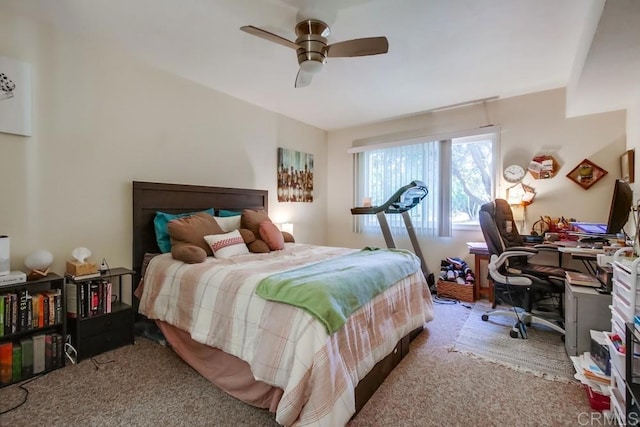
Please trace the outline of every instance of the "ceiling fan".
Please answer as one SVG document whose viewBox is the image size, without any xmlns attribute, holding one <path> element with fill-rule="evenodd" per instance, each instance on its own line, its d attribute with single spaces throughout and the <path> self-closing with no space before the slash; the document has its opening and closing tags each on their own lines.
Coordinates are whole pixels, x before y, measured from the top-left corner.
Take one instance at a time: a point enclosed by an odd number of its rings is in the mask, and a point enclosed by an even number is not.
<svg viewBox="0 0 640 427">
<path fill-rule="evenodd" d="M 388 53 L 388 42 L 386 37 L 373 37 L 348 40 L 328 45 L 326 37 L 330 34 L 330 28 L 325 22 L 314 19 L 306 19 L 299 22 L 295 27 L 297 38 L 294 42 L 270 32 L 251 25 L 241 27 L 242 31 L 297 50 L 299 69 L 295 82 L 295 88 L 308 86 L 311 82 L 313 76 L 321 71 L 328 57 L 354 57 Z"/>
</svg>

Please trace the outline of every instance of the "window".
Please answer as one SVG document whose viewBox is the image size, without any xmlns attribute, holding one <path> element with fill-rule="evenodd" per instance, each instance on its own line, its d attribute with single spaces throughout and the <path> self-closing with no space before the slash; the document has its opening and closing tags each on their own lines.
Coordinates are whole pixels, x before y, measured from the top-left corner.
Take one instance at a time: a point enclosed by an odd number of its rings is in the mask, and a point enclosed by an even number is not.
<svg viewBox="0 0 640 427">
<path fill-rule="evenodd" d="M 380 145 L 357 147 L 351 150 L 355 155 L 356 206 L 360 204 L 364 197 L 370 197 L 373 206 L 381 205 L 398 189 L 414 180 L 420 180 L 426 184 L 430 192 L 420 204 L 409 212 L 416 234 L 425 235 L 450 236 L 452 228 L 461 228 L 478 225 L 478 213 L 482 204 L 494 199 L 494 183 L 495 179 L 494 160 L 497 147 L 497 133 L 474 134 L 447 138 L 419 138 Z M 376 215 L 357 215 L 356 220 L 356 231 L 379 231 Z M 401 215 L 388 215 L 387 220 L 394 233 L 405 233 Z"/>
</svg>

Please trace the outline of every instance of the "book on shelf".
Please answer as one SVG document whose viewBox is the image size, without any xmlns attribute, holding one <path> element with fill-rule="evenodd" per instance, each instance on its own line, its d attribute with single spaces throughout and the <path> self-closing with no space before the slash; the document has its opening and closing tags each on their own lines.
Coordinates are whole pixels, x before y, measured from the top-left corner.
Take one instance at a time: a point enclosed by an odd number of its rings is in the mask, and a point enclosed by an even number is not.
<svg viewBox="0 0 640 427">
<path fill-rule="evenodd" d="M 53 347 L 53 339 L 51 334 L 45 334 L 45 341 L 44 339 L 45 345 L 45 353 L 44 351 L 45 359 L 45 370 L 49 371 L 53 367 L 52 363 Z"/>
<path fill-rule="evenodd" d="M 600 281 L 596 277 L 589 274 L 579 272 L 571 271 L 566 271 L 565 274 L 567 282 L 572 285 L 584 286 L 595 287 L 600 287 L 601 285 Z"/>
<path fill-rule="evenodd" d="M 28 291 L 25 289 L 23 289 L 18 292 L 18 320 L 17 331 L 23 331 L 28 329 L 27 320 L 27 303 Z"/>
<path fill-rule="evenodd" d="M 13 334 L 18 332 L 18 314 L 19 310 L 18 299 L 18 293 L 12 293 L 8 295 L 10 295 L 11 301 L 11 321 L 10 326 L 11 332 L 9 333 Z"/>
<path fill-rule="evenodd" d="M 10 271 L 9 274 L 4 275 L 0 276 L 0 287 L 5 286 L 16 284 L 23 283 L 27 281 L 27 277 L 25 272 L 19 271 Z"/>
<path fill-rule="evenodd" d="M 11 310 L 12 306 L 11 301 L 11 294 L 5 294 L 4 297 L 5 312 L 4 331 L 4 335 L 9 335 L 12 333 L 11 330 L 11 318 L 12 320 Z"/>
<path fill-rule="evenodd" d="M 72 318 L 78 318 L 78 303 L 77 290 L 78 286 L 74 283 L 66 283 L 65 285 L 66 303 L 67 317 Z"/>
<path fill-rule="evenodd" d="M 0 337 L 4 336 L 5 330 L 5 295 L 0 295 Z"/>
<path fill-rule="evenodd" d="M 22 378 L 27 378 L 33 375 L 34 371 L 33 363 L 34 361 L 34 353 L 33 355 L 34 348 L 33 339 L 30 337 L 25 337 L 20 340 L 20 345 L 22 349 Z"/>
<path fill-rule="evenodd" d="M 52 368 L 57 368 L 62 367 L 62 355 L 64 348 L 64 343 L 61 334 L 57 333 L 52 333 L 52 341 L 53 345 L 52 352 Z"/>
<path fill-rule="evenodd" d="M 32 328 L 38 328 L 40 327 L 39 320 L 40 322 L 39 316 L 41 304 L 41 295 L 37 293 L 33 295 L 32 296 Z"/>
<path fill-rule="evenodd" d="M 99 271 L 94 273 L 90 273 L 81 275 L 73 275 L 69 273 L 65 273 L 65 277 L 74 281 L 86 280 L 87 279 L 98 278 L 102 275 Z"/>
<path fill-rule="evenodd" d="M 13 350 L 13 345 L 11 341 L 0 343 L 0 385 L 4 385 L 12 383 L 12 374 L 13 366 L 12 362 Z"/>
<path fill-rule="evenodd" d="M 12 382 L 18 382 L 23 378 L 22 373 L 22 348 L 20 343 L 14 343 L 12 347 Z"/>
<path fill-rule="evenodd" d="M 45 369 L 45 334 L 38 334 L 32 336 L 33 346 L 33 373 L 36 374 L 43 372 Z"/>
</svg>

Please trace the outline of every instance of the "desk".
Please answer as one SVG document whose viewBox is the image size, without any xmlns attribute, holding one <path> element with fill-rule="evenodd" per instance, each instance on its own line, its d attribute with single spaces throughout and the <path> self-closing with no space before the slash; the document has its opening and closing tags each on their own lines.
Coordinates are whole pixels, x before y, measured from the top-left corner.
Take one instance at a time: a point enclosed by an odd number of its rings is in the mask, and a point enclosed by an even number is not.
<svg viewBox="0 0 640 427">
<path fill-rule="evenodd" d="M 562 253 L 567 253 L 571 255 L 572 259 L 581 260 L 588 273 L 597 276 L 597 272 L 595 264 L 597 261 L 597 254 L 603 254 L 605 250 L 599 249 L 584 248 L 580 248 L 573 246 L 558 246 L 558 251 Z"/>
<path fill-rule="evenodd" d="M 490 255 L 487 246 L 485 242 L 467 242 L 469 253 L 474 255 L 474 270 L 476 278 L 474 285 L 474 300 L 478 300 L 482 297 L 487 297 L 493 304 L 493 281 L 487 274 L 488 286 L 483 288 L 481 285 L 481 261 L 484 260 L 489 261 Z"/>
<path fill-rule="evenodd" d="M 569 356 L 576 356 L 590 350 L 591 341 L 590 334 L 591 329 L 599 331 L 608 331 L 611 327 L 611 312 L 609 308 L 612 302 L 612 295 L 601 294 L 591 287 L 577 286 L 566 284 L 565 289 L 565 347 L 566 351 Z"/>
</svg>

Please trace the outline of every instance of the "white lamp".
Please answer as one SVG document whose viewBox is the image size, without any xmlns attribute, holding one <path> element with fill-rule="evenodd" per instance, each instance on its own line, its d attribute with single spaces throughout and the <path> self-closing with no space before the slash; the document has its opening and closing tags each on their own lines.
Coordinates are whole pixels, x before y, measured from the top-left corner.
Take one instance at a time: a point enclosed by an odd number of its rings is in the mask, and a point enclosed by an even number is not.
<svg viewBox="0 0 640 427">
<path fill-rule="evenodd" d="M 30 269 L 28 276 L 30 280 L 41 278 L 47 276 L 50 267 L 53 262 L 53 257 L 52 253 L 47 250 L 42 249 L 32 252 L 25 257 L 24 262 L 25 266 Z"/>
<path fill-rule="evenodd" d="M 292 235 L 293 235 L 293 223 L 288 222 L 286 223 L 282 223 L 281 226 L 281 231 L 286 232 Z"/>
</svg>

